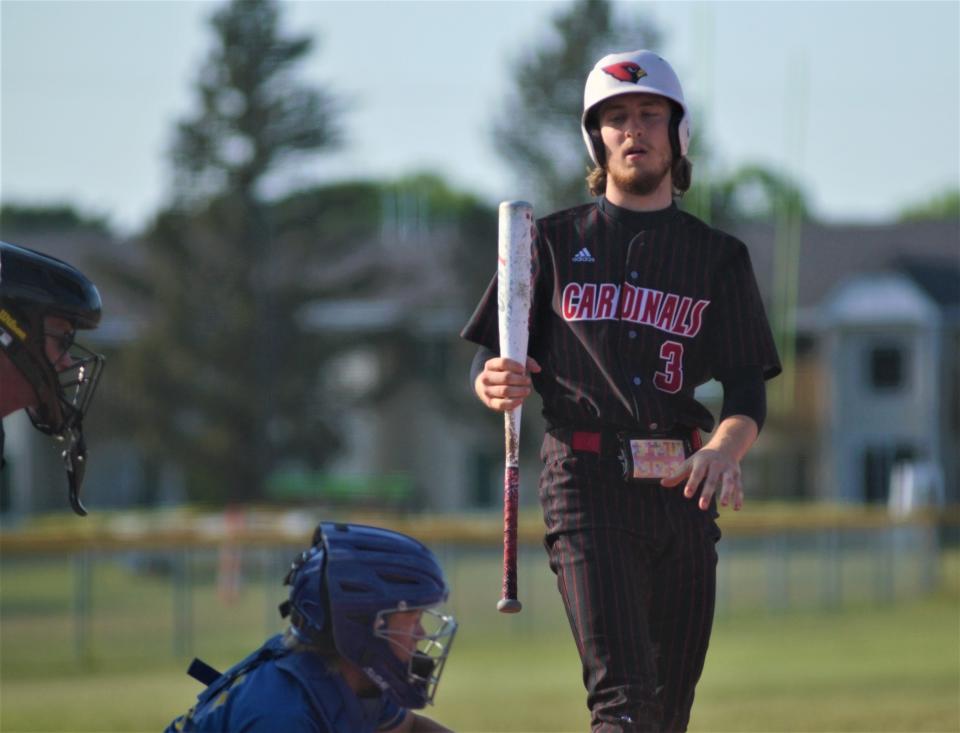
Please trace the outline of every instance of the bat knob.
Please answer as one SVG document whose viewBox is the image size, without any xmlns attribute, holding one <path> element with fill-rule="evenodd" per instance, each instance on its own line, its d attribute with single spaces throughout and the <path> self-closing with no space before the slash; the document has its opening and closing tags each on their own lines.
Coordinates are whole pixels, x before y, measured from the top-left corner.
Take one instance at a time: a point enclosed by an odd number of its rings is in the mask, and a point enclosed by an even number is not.
<svg viewBox="0 0 960 733">
<path fill-rule="evenodd" d="M 516 599 L 506 598 L 502 598 L 497 604 L 497 610 L 502 613 L 511 614 L 520 612 L 522 608 L 522 604 Z"/>
</svg>

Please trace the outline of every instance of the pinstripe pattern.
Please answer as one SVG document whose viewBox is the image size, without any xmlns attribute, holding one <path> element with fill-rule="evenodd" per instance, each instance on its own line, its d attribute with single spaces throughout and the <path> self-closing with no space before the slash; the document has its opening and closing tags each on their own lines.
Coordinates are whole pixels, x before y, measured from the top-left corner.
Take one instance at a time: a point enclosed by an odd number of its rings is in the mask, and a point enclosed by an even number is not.
<svg viewBox="0 0 960 733">
<path fill-rule="evenodd" d="M 534 256 L 534 305 L 529 350 L 545 370 L 534 378 L 534 386 L 543 399 L 545 419 L 550 427 L 606 428 L 669 430 L 676 426 L 695 426 L 710 432 L 714 422 L 712 415 L 694 399 L 694 390 L 721 369 L 760 365 L 768 379 L 781 370 L 745 244 L 674 207 L 658 212 L 631 212 L 603 202 L 591 204 L 563 211 L 539 220 Z M 611 318 L 572 320 L 564 319 L 564 291 L 570 283 L 599 287 L 606 284 L 620 289 L 618 308 L 624 308 L 626 286 L 652 290 L 696 303 L 703 300 L 702 322 L 694 334 L 671 333 L 646 323 L 630 322 L 620 310 Z M 495 277 L 461 336 L 498 351 L 496 284 Z M 671 395 L 655 387 L 654 376 L 665 367 L 660 347 L 669 339 L 683 345 L 682 387 Z M 593 255 L 594 262 L 574 261 L 584 246 Z"/>
<path fill-rule="evenodd" d="M 715 511 L 701 512 L 693 500 L 684 499 L 679 489 L 664 489 L 653 483 L 624 483 L 613 459 L 572 451 L 568 443 L 548 433 L 543 445 L 544 468 L 539 487 L 547 530 L 545 543 L 583 666 L 583 677 L 595 733 L 611 731 L 685 731 L 697 682 L 702 671 L 712 624 L 715 592 L 716 542 L 720 537 Z"/>
<path fill-rule="evenodd" d="M 546 529 L 545 543 L 581 659 L 594 731 L 685 731 L 708 646 L 714 611 L 717 527 L 715 504 L 708 513 L 698 510 L 696 499 L 684 499 L 681 488 L 663 490 L 656 482 L 624 484 L 618 461 L 609 453 L 574 452 L 568 443 L 571 430 L 653 432 L 714 428 L 713 416 L 694 399 L 694 389 L 722 370 L 760 366 L 766 379 L 779 374 L 780 366 L 745 244 L 672 207 L 658 212 L 631 212 L 600 201 L 539 219 L 534 254 L 534 298 L 529 351 L 544 369 L 533 378 L 548 426 L 541 456 L 544 462 L 539 488 Z M 498 351 L 496 288 L 495 278 L 461 336 Z"/>
</svg>

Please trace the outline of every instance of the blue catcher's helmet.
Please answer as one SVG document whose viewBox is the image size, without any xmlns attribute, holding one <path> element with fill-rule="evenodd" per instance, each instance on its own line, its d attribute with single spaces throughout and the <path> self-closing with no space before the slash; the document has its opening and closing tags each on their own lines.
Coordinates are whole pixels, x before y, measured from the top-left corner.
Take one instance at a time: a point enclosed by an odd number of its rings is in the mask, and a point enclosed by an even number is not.
<svg viewBox="0 0 960 733">
<path fill-rule="evenodd" d="M 302 642 L 319 647 L 333 647 L 338 655 L 362 669 L 369 678 L 401 707 L 416 709 L 431 703 L 457 627 L 454 618 L 435 609 L 447 599 L 448 593 L 442 570 L 432 552 L 417 540 L 390 530 L 360 525 L 322 522 L 315 531 L 312 547 L 298 557 L 285 580 L 291 587 L 289 601 L 281 606 L 281 613 L 291 616 L 291 630 Z"/>
</svg>

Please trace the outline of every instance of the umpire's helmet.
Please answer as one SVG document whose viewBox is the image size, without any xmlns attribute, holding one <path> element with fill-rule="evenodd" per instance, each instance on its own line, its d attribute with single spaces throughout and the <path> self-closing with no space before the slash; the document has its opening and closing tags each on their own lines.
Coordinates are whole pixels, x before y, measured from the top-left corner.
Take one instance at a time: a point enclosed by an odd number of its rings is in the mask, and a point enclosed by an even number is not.
<svg viewBox="0 0 960 733">
<path fill-rule="evenodd" d="M 453 617 L 434 610 L 447 599 L 448 591 L 442 570 L 432 552 L 420 542 L 394 531 L 361 525 L 323 522 L 315 530 L 312 547 L 296 558 L 285 582 L 291 586 L 289 600 L 280 606 L 282 615 L 291 617 L 291 630 L 303 643 L 332 650 L 364 671 L 371 680 L 401 707 L 416 709 L 432 702 L 457 626 Z M 422 610 L 423 635 L 416 634 L 414 655 L 403 662 L 396 652 L 403 649 L 409 652 L 415 642 L 405 633 L 403 638 L 389 627 L 391 614 Z"/>
<path fill-rule="evenodd" d="M 610 54 L 599 60 L 587 77 L 584 94 L 584 109 L 581 121 L 582 134 L 589 153 L 595 164 L 602 166 L 604 162 L 604 147 L 599 135 L 599 129 L 596 114 L 598 106 L 611 97 L 634 93 L 647 93 L 662 96 L 674 103 L 675 113 L 671 119 L 670 134 L 675 158 L 687 156 L 690 138 L 690 115 L 678 77 L 668 62 L 654 52 L 647 50 L 638 50 L 629 52 Z"/>
<path fill-rule="evenodd" d="M 104 357 L 76 344 L 69 337 L 59 345 L 63 366 L 58 370 L 47 356 L 44 319 L 49 316 L 63 318 L 75 329 L 95 329 L 101 318 L 101 300 L 95 285 L 78 270 L 65 262 L 33 250 L 0 241 L 0 350 L 14 365 L 36 393 L 36 406 L 26 410 L 36 429 L 67 442 L 64 453 L 70 485 L 71 502 L 76 513 L 85 514 L 78 494 L 84 471 L 85 448 L 82 430 L 82 421 L 95 391 L 104 361 Z"/>
</svg>

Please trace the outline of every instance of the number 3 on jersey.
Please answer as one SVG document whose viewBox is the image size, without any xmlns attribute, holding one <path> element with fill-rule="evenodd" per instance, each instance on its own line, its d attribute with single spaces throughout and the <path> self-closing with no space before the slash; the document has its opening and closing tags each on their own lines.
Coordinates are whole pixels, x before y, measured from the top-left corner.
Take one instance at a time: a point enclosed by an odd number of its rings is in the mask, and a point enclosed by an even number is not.
<svg viewBox="0 0 960 733">
<path fill-rule="evenodd" d="M 662 391 L 669 393 L 675 393 L 681 390 L 683 379 L 683 370 L 682 366 L 683 352 L 683 344 L 672 340 L 667 340 L 661 346 L 659 354 L 664 361 L 663 370 L 655 373 L 653 381 L 655 386 Z"/>
</svg>

